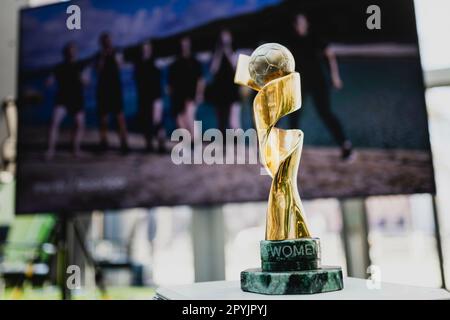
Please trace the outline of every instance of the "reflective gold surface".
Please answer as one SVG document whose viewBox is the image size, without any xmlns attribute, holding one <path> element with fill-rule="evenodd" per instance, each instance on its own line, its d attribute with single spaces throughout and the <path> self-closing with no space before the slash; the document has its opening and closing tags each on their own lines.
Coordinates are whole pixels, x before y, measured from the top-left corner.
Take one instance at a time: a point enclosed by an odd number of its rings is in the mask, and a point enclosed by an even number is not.
<svg viewBox="0 0 450 320">
<path fill-rule="evenodd" d="M 286 130 L 274 127 L 280 118 L 299 109 L 301 105 L 300 75 L 295 72 L 269 82 L 262 87 L 258 86 L 251 78 L 248 69 L 250 57 L 240 54 L 235 77 L 235 83 L 247 86 L 259 91 L 254 100 L 254 117 L 258 136 L 261 161 L 273 179 L 268 202 L 268 210 L 266 228 L 266 240 L 283 240 L 310 237 L 310 233 L 307 226 L 302 205 L 297 188 L 297 175 L 303 142 L 303 131 L 296 129 Z"/>
</svg>

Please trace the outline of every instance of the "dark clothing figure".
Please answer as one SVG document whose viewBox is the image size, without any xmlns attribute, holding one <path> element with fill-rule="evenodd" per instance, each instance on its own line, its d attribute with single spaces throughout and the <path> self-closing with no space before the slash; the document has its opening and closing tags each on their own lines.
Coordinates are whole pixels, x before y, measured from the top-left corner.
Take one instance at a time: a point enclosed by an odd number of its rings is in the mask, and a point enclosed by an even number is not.
<svg viewBox="0 0 450 320">
<path fill-rule="evenodd" d="M 186 101 L 191 100 L 195 100 L 198 80 L 202 77 L 201 64 L 193 57 L 188 58 L 180 57 L 170 66 L 168 83 L 171 89 L 171 97 L 172 111 L 175 117 L 180 114 L 183 113 L 186 105 Z"/>
<path fill-rule="evenodd" d="M 73 119 L 73 130 L 71 139 L 73 156 L 78 157 L 81 153 L 81 142 L 84 130 L 85 115 L 84 114 L 84 90 L 82 77 L 82 73 L 86 63 L 76 62 L 76 47 L 73 43 L 69 43 L 64 47 L 63 51 L 64 61 L 56 66 L 52 74 L 47 83 L 49 85 L 55 81 L 56 83 L 56 93 L 54 101 L 54 106 L 48 134 L 48 148 L 46 154 L 46 159 L 50 161 L 54 157 L 59 136 L 59 130 L 62 123 L 68 113 Z"/>
<path fill-rule="evenodd" d="M 73 116 L 84 109 L 84 103 L 83 88 L 82 77 L 83 65 L 78 62 L 64 62 L 55 67 L 54 75 L 57 85 L 57 89 L 55 103 L 56 106 L 64 106 L 69 114 Z"/>
<path fill-rule="evenodd" d="M 296 67 L 300 72 L 302 84 L 306 82 L 310 84 L 310 86 L 322 86 L 326 85 L 326 78 L 322 66 L 322 59 L 323 53 L 327 45 L 325 42 L 321 41 L 313 35 L 308 35 L 302 37 L 296 36 L 291 48 L 292 53 L 295 59 Z"/>
<path fill-rule="evenodd" d="M 123 111 L 123 100 L 122 89 L 119 66 L 116 59 L 116 54 L 114 50 L 113 52 L 99 54 L 97 62 L 98 77 L 97 88 L 97 101 L 98 111 L 100 115 L 107 115 L 110 113 L 117 115 Z"/>
<path fill-rule="evenodd" d="M 235 71 L 229 59 L 223 54 L 221 59 L 219 68 L 214 78 L 211 93 L 211 102 L 215 105 L 216 109 L 218 125 L 219 130 L 224 134 L 229 125 L 230 115 L 232 104 L 239 101 L 239 97 L 238 86 L 234 84 L 234 77 Z"/>
<path fill-rule="evenodd" d="M 138 102 L 138 119 L 139 127 L 145 136 L 148 146 L 153 138 L 157 135 L 158 131 L 162 129 L 162 123 L 155 123 L 154 118 L 154 111 L 153 109 L 155 101 L 161 97 L 161 71 L 156 67 L 153 59 L 147 59 L 145 60 L 139 60 L 135 62 L 135 77 Z"/>
<path fill-rule="evenodd" d="M 296 64 L 296 69 L 299 71 L 301 79 L 302 105 L 305 101 L 306 97 L 311 96 L 317 111 L 323 122 L 328 127 L 337 143 L 341 145 L 345 142 L 346 138 L 341 124 L 338 119 L 333 113 L 331 109 L 330 89 L 321 64 L 321 59 L 327 44 L 320 41 L 312 35 L 308 35 L 302 37 L 296 36 L 291 48 Z M 290 118 L 290 124 L 291 128 L 297 128 L 299 124 L 300 113 L 302 108 L 292 114 Z"/>
<path fill-rule="evenodd" d="M 136 86 L 139 99 L 143 102 L 153 101 L 156 99 L 161 97 L 161 74 L 160 70 L 156 67 L 153 59 L 142 60 L 136 61 L 135 66 L 135 74 Z"/>
</svg>

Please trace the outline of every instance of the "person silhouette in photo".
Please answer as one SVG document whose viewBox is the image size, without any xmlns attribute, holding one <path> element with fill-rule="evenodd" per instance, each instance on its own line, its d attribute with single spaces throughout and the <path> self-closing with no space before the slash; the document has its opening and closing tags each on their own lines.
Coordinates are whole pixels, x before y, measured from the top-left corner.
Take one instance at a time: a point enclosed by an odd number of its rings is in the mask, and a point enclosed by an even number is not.
<svg viewBox="0 0 450 320">
<path fill-rule="evenodd" d="M 183 37 L 180 42 L 180 54 L 171 66 L 169 70 L 168 86 L 171 102 L 172 111 L 173 115 L 176 120 L 177 127 L 185 129 L 189 131 L 192 137 L 194 137 L 194 123 L 197 107 L 203 100 L 205 82 L 202 75 L 201 65 L 192 54 L 191 47 L 191 40 L 187 37 Z"/>
<path fill-rule="evenodd" d="M 290 47 L 294 56 L 296 64 L 296 69 L 300 72 L 301 78 L 301 82 L 302 98 L 304 103 L 306 97 L 311 96 L 319 116 L 331 133 L 334 139 L 341 148 L 341 155 L 342 159 L 346 160 L 350 158 L 352 154 L 352 143 L 346 136 L 341 123 L 331 109 L 331 93 L 325 74 L 321 65 L 322 56 L 326 56 L 328 62 L 332 84 L 334 88 L 339 90 L 344 86 L 340 76 L 336 56 L 326 43 L 322 42 L 310 29 L 310 24 L 306 15 L 301 13 L 296 15 L 293 22 L 294 32 L 293 42 Z M 299 127 L 300 110 L 291 115 L 290 120 L 291 127 Z"/>
<path fill-rule="evenodd" d="M 216 112 L 218 127 L 225 137 L 226 128 L 231 128 L 236 129 L 241 127 L 240 122 L 240 117 L 239 90 L 238 86 L 234 84 L 234 78 L 236 63 L 236 57 L 232 47 L 232 34 L 227 30 L 222 30 L 214 52 L 211 64 L 210 71 L 214 78 L 212 85 L 211 96 L 211 102 L 214 104 Z"/>
<path fill-rule="evenodd" d="M 108 125 L 109 115 L 113 115 L 116 121 L 120 140 L 120 147 L 122 152 L 125 153 L 129 151 L 127 126 L 123 109 L 123 101 L 122 86 L 120 74 L 120 59 L 113 45 L 111 37 L 109 33 L 104 32 L 100 35 L 99 40 L 100 51 L 97 56 L 96 64 L 97 78 L 97 108 L 100 125 L 100 146 L 103 151 L 109 148 L 108 137 Z"/>
<path fill-rule="evenodd" d="M 151 42 L 147 41 L 142 44 L 138 51 L 138 55 L 134 63 L 134 69 L 138 102 L 138 120 L 139 126 L 146 140 L 146 150 L 150 152 L 154 151 L 153 141 L 156 137 L 158 144 L 158 152 L 163 153 L 166 151 L 165 141 L 166 135 L 163 123 L 163 106 L 161 94 L 161 72 L 156 66 Z"/>
<path fill-rule="evenodd" d="M 47 85 L 51 85 L 56 82 L 57 90 L 56 89 L 55 105 L 52 116 L 48 138 L 48 148 L 45 156 L 49 160 L 54 157 L 56 146 L 59 136 L 59 129 L 66 115 L 70 115 L 74 121 L 74 126 L 72 134 L 72 151 L 75 157 L 80 156 L 81 146 L 81 142 L 85 125 L 84 98 L 84 84 L 83 73 L 84 63 L 76 61 L 77 57 L 77 49 L 74 43 L 70 42 L 62 49 L 63 62 L 57 65 L 54 70 L 51 77 L 47 80 Z"/>
</svg>

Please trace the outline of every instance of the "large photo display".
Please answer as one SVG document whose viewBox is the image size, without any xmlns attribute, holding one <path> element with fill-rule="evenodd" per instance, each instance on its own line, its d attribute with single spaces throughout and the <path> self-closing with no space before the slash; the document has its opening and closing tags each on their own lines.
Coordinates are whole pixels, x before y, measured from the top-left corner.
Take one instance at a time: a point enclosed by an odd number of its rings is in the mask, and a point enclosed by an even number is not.
<svg viewBox="0 0 450 320">
<path fill-rule="evenodd" d="M 171 205 L 208 205 L 229 202 L 266 201 L 271 181 L 257 159 L 252 104 L 256 91 L 233 84 L 238 54 L 251 54 L 256 47 L 267 42 L 280 43 L 292 52 L 301 80 L 302 108 L 284 118 L 276 125 L 285 128 L 300 128 L 304 133 L 304 143 L 298 179 L 301 198 L 342 197 L 394 194 L 433 193 L 435 189 L 421 66 L 417 38 L 413 1 L 256 0 L 228 0 L 120 1 L 81 0 L 22 10 L 20 15 L 19 92 L 19 130 L 17 186 L 17 212 L 22 213 L 55 211 L 59 212 Z M 381 14 L 378 21 L 369 21 L 375 12 Z M 80 10 L 67 10 L 72 4 Z M 377 11 L 366 10 L 375 4 Z"/>
</svg>

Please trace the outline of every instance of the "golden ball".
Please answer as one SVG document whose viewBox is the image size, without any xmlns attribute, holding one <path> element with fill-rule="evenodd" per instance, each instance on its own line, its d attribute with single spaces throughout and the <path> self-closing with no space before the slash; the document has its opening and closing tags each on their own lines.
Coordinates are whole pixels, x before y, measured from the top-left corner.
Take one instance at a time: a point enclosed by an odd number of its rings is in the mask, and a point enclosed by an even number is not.
<svg viewBox="0 0 450 320">
<path fill-rule="evenodd" d="M 252 54 L 250 58 L 249 68 L 249 72 L 252 79 L 258 85 L 262 87 L 270 81 L 285 76 L 295 71 L 295 61 L 293 56 L 287 48 L 277 43 L 267 43 L 258 47 Z"/>
</svg>

